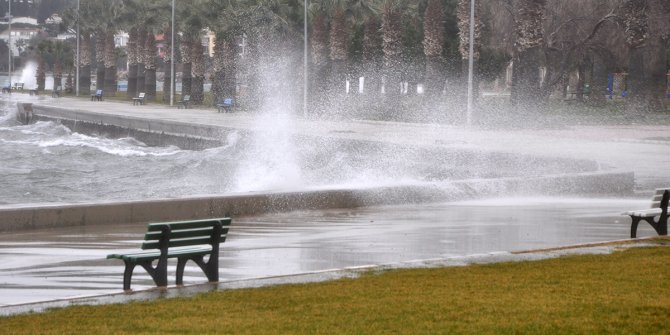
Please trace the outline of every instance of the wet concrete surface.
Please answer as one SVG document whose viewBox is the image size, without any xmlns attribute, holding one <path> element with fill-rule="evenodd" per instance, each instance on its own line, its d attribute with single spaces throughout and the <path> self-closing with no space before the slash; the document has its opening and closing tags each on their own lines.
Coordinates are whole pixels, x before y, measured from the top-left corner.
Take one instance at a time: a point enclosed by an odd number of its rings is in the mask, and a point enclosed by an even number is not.
<svg viewBox="0 0 670 335">
<path fill-rule="evenodd" d="M 533 249 L 624 239 L 629 235 L 630 219 L 619 214 L 625 210 L 648 207 L 647 199 L 544 198 L 504 198 L 433 204 L 373 207 L 318 211 L 307 211 L 234 218 L 228 239 L 221 247 L 220 276 L 223 286 L 253 286 L 254 281 L 281 276 L 297 276 L 339 269 L 440 259 L 455 259 Z M 108 253 L 135 250 L 140 245 L 146 225 L 115 225 L 28 231 L 0 236 L 0 315 L 23 310 L 21 304 L 122 293 L 123 263 L 118 260 L 105 260 Z M 153 287 L 150 277 L 140 268 L 136 268 L 132 286 L 134 290 L 145 290 Z M 197 267 L 189 263 L 184 278 L 185 284 L 202 284 L 207 280 Z M 138 295 L 121 295 L 106 302 L 120 302 L 147 296 L 145 292 Z M 639 236 L 653 236 L 652 229 L 641 224 Z M 175 262 L 170 262 L 169 285 L 174 286 Z M 171 294 L 154 292 L 148 294 L 148 298 Z"/>
</svg>

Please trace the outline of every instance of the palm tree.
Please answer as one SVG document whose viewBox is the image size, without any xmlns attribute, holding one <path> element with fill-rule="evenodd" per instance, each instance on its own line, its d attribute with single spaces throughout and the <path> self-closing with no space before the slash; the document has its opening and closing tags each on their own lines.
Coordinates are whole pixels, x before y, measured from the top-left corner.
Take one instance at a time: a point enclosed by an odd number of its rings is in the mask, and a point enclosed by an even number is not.
<svg viewBox="0 0 670 335">
<path fill-rule="evenodd" d="M 347 70 L 348 50 L 347 45 L 349 34 L 345 9 L 345 0 L 338 1 L 333 1 L 332 15 L 330 27 L 330 42 L 331 78 L 331 88 L 336 95 L 341 95 L 344 91 L 344 84 L 347 79 Z"/>
<path fill-rule="evenodd" d="M 146 100 L 153 101 L 156 97 L 156 78 L 157 66 L 156 39 L 155 34 L 166 32 L 166 24 L 169 20 L 170 7 L 167 1 L 163 0 L 123 0 L 123 13 L 120 25 L 129 27 L 129 40 L 127 46 L 127 50 L 129 66 L 128 73 L 128 97 L 135 97 L 140 92 L 144 92 Z M 170 76 L 165 78 L 164 91 L 169 91 Z M 170 68 L 170 59 L 166 59 L 167 69 Z M 163 96 L 169 99 L 169 94 Z"/>
<path fill-rule="evenodd" d="M 206 18 L 208 24 L 215 32 L 215 42 L 213 64 L 213 75 L 211 76 L 212 86 L 212 92 L 214 96 L 213 102 L 215 103 L 225 98 L 234 98 L 237 102 L 236 91 L 236 81 L 238 46 L 236 42 L 236 38 L 241 37 L 243 33 L 242 28 L 242 21 L 244 17 L 244 6 L 243 1 L 234 1 L 218 2 L 210 3 L 210 10 Z"/>
<path fill-rule="evenodd" d="M 337 85 L 342 85 L 345 81 L 350 79 L 348 66 L 349 56 L 348 46 L 351 33 L 351 26 L 363 24 L 368 17 L 376 14 L 377 11 L 371 0 L 330 0 L 330 11 L 332 14 L 330 28 L 330 51 L 332 86 L 336 92 L 345 92 L 345 89 L 337 89 Z"/>
<path fill-rule="evenodd" d="M 37 90 L 41 91 L 45 90 L 45 86 L 47 66 L 47 61 L 50 56 L 49 54 L 50 46 L 50 41 L 46 40 L 40 40 L 35 49 L 36 55 L 38 62 L 36 72 L 36 76 Z"/>
<path fill-rule="evenodd" d="M 285 86 L 282 81 L 274 80 L 277 76 L 273 74 L 292 75 L 287 80 L 297 83 L 301 82 L 301 71 L 292 71 L 301 67 L 300 56 L 302 37 L 302 26 L 298 20 L 302 15 L 300 8 L 291 4 L 297 4 L 296 0 L 252 0 L 245 11 L 245 19 L 242 29 L 245 33 L 247 44 L 248 56 L 245 60 L 243 70 L 247 75 L 251 107 L 257 107 L 261 105 L 268 92 L 278 93 L 287 97 L 295 97 L 302 91 L 299 85 Z M 297 103 L 297 100 L 287 100 L 288 103 Z"/>
<path fill-rule="evenodd" d="M 53 75 L 54 81 L 53 86 L 53 90 L 56 90 L 57 88 L 62 86 L 62 76 L 63 68 L 64 64 L 69 63 L 72 59 L 72 53 L 69 45 L 62 41 L 54 41 L 49 44 L 49 52 L 51 56 L 53 63 Z"/>
<path fill-rule="evenodd" d="M 209 8 L 204 0 L 196 0 L 180 5 L 177 9 L 181 19 L 179 29 L 181 33 L 180 44 L 180 51 L 182 62 L 182 95 L 190 95 L 192 103 L 202 103 L 204 97 L 203 93 L 204 77 L 204 59 L 202 55 L 203 50 L 201 42 L 201 36 L 202 32 L 205 27 L 206 15 Z"/>
</svg>

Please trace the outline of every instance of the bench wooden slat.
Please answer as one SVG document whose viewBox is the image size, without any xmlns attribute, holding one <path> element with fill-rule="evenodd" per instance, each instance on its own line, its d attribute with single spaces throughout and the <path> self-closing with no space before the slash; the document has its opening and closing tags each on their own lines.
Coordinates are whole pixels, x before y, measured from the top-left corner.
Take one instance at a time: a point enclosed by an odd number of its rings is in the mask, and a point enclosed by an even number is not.
<svg viewBox="0 0 670 335">
<path fill-rule="evenodd" d="M 178 239 L 171 239 L 168 244 L 168 248 L 208 244 L 211 242 L 211 237 L 207 236 L 207 237 L 186 238 Z M 149 249 L 156 249 L 160 248 L 160 242 L 156 241 L 157 242 L 144 242 L 140 248 L 144 250 Z M 225 242 L 226 238 L 226 234 L 222 234 L 219 239 L 219 243 Z"/>
<path fill-rule="evenodd" d="M 652 217 L 656 216 L 661 215 L 662 211 L 662 209 L 658 208 L 651 208 L 653 209 L 641 210 L 629 211 L 623 214 L 626 215 L 630 215 L 642 217 Z"/>
<path fill-rule="evenodd" d="M 208 219 L 203 220 L 185 221 L 180 221 L 161 223 L 157 223 L 149 224 L 147 230 L 151 232 L 156 231 L 161 231 L 164 226 L 168 226 L 171 230 L 192 229 L 210 227 L 215 223 L 220 222 L 224 226 L 230 225 L 231 219 L 216 220 Z"/>
<path fill-rule="evenodd" d="M 191 237 L 200 237 L 211 236 L 213 229 L 211 226 L 206 228 L 189 229 L 181 230 L 171 231 L 170 236 L 169 234 L 170 239 L 186 238 Z M 144 239 L 147 241 L 156 241 L 161 238 L 162 232 L 158 231 L 153 231 L 155 232 L 150 232 L 146 233 Z"/>
<path fill-rule="evenodd" d="M 127 260 L 133 262 L 150 260 L 154 260 L 159 258 L 161 254 L 160 251 L 148 251 L 144 252 L 139 252 L 127 254 L 112 254 L 107 256 L 107 259 L 118 259 Z M 189 248 L 173 249 L 169 250 L 167 257 L 169 258 L 173 258 L 185 255 L 204 255 L 208 254 L 212 251 L 211 247 L 202 246 L 202 247 L 193 248 Z"/>
</svg>

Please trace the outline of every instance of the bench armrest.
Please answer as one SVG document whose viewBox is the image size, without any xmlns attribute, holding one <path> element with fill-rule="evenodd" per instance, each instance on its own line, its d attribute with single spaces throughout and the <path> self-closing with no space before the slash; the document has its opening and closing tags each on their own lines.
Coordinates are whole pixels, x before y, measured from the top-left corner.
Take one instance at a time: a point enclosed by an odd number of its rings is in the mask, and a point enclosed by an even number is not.
<svg viewBox="0 0 670 335">
<path fill-rule="evenodd" d="M 628 211 L 624 213 L 622 213 L 622 215 L 626 215 L 640 217 L 653 217 L 661 215 L 663 211 L 661 208 L 654 208 L 652 209 L 636 210 L 632 211 Z"/>
</svg>

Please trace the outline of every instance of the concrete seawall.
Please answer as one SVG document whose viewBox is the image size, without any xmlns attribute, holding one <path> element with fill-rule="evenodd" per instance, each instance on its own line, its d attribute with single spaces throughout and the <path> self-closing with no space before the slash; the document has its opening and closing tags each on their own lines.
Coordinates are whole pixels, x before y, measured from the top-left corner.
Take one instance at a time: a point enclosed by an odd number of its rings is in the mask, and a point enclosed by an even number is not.
<svg viewBox="0 0 670 335">
<path fill-rule="evenodd" d="M 63 124 L 74 131 L 87 134 L 102 135 L 112 138 L 131 137 L 143 142 L 150 146 L 164 146 L 173 145 L 186 150 L 199 150 L 222 145 L 221 139 L 226 137 L 226 128 L 217 126 L 151 119 L 141 117 L 123 116 L 105 113 L 98 113 L 94 111 L 76 110 L 61 107 L 26 103 L 17 103 L 17 118 L 20 122 L 27 123 L 38 121 L 53 121 Z"/>
<path fill-rule="evenodd" d="M 488 180 L 467 180 L 437 184 L 410 185 L 357 189 L 340 189 L 284 192 L 202 196 L 180 199 L 168 199 L 106 203 L 39 205 L 16 207 L 0 207 L 0 232 L 32 229 L 72 226 L 127 224 L 219 217 L 227 215 L 238 216 L 311 209 L 348 208 L 367 206 L 452 201 L 504 195 L 532 195 L 555 196 L 574 194 L 617 195 L 630 195 L 634 185 L 633 174 L 628 172 L 603 172 L 550 176 L 535 178 L 508 178 Z"/>
</svg>

